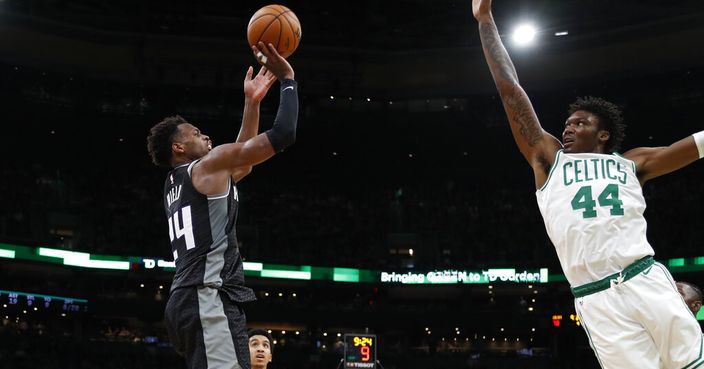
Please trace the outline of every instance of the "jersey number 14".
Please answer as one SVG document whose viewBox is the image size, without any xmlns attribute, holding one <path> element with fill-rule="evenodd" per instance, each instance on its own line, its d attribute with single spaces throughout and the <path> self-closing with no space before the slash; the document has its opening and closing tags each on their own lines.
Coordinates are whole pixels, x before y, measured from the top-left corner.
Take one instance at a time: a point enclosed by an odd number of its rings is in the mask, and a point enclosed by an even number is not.
<svg viewBox="0 0 704 369">
<path fill-rule="evenodd" d="M 186 250 L 195 249 L 195 244 L 191 216 L 191 206 L 186 206 L 175 212 L 173 216 L 168 218 L 170 239 L 173 245 L 174 240 L 185 236 Z M 181 213 L 182 223 L 179 222 L 179 213 Z"/>
<path fill-rule="evenodd" d="M 572 210 L 577 210 L 584 209 L 582 214 L 584 218 L 593 218 L 597 216 L 597 212 L 595 209 L 598 200 L 598 205 L 602 207 L 611 207 L 610 212 L 611 216 L 620 216 L 624 215 L 623 205 L 623 201 L 619 199 L 619 187 L 615 184 L 608 184 L 599 195 L 596 202 L 593 198 L 591 186 L 584 186 L 579 189 L 571 201 Z"/>
</svg>

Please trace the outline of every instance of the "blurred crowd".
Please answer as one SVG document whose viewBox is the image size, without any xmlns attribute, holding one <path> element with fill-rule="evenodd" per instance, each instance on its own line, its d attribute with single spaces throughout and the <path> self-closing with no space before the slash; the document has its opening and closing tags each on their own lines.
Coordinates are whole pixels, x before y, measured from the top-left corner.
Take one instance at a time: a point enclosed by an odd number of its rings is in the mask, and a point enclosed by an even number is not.
<svg viewBox="0 0 704 369">
<path fill-rule="evenodd" d="M 243 255 L 251 261 L 300 265 L 329 265 L 368 268 L 399 267 L 475 267 L 516 263 L 539 266 L 554 265 L 556 261 L 529 183 L 521 188 L 501 183 L 503 178 L 487 176 L 480 180 L 444 178 L 398 186 L 368 186 L 360 193 L 310 188 L 303 183 L 288 187 L 270 183 L 244 183 L 240 189 L 240 209 L 238 229 Z M 50 246 L 101 254 L 133 256 L 167 256 L 169 250 L 167 229 L 162 207 L 159 180 L 154 173 L 131 171 L 129 181 L 99 180 L 114 175 L 120 178 L 121 171 L 95 167 L 89 175 L 59 171 L 45 172 L 38 164 L 30 172 L 23 167 L 4 166 L 2 176 L 13 181 L 2 181 L 5 197 L 0 222 L 0 237 L 5 241 L 31 246 Z M 704 202 L 704 196 L 700 188 L 703 175 L 700 170 L 690 170 L 676 177 L 657 179 L 643 189 L 648 203 L 649 238 L 660 258 L 697 256 L 704 228 L 691 226 L 688 221 L 697 219 L 695 204 Z M 101 183 L 99 191 L 91 190 L 97 183 Z M 156 183 L 149 189 L 142 183 Z"/>
<path fill-rule="evenodd" d="M 246 260 L 272 263 L 371 268 L 467 268 L 521 263 L 527 267 L 559 266 L 536 204 L 531 173 L 512 141 L 496 96 L 468 96 L 446 99 L 446 106 L 429 99 L 422 104 L 399 100 L 387 105 L 352 105 L 313 94 L 302 96 L 298 141 L 293 147 L 259 167 L 239 185 L 240 207 L 237 231 Z M 153 167 L 146 154 L 145 139 L 148 128 L 166 115 L 184 112 L 171 106 L 197 106 L 200 101 L 230 101 L 228 108 L 212 114 L 198 114 L 197 108 L 187 117 L 219 143 L 232 139 L 238 127 L 240 98 L 231 91 L 195 91 L 172 86 L 159 89 L 145 87 L 136 92 L 125 86 L 4 65 L 0 67 L 0 76 L 7 87 L 0 94 L 9 106 L 5 113 L 13 132 L 2 149 L 9 161 L 0 167 L 0 191 L 3 205 L 0 211 L 0 242 L 34 246 L 43 245 L 101 254 L 170 258 L 166 219 L 162 207 L 162 189 L 167 170 Z M 666 145 L 702 128 L 696 117 L 703 98 L 697 91 L 698 74 L 688 71 L 651 78 L 647 83 L 661 83 L 658 97 L 639 88 L 645 83 L 637 79 L 588 85 L 570 94 L 601 93 L 623 106 L 629 126 L 624 147 Z M 659 258 L 699 256 L 704 231 L 694 205 L 702 202 L 702 163 L 698 162 L 674 174 L 653 180 L 645 186 L 649 238 Z M 545 128 L 559 137 L 569 99 L 560 91 L 531 94 Z M 277 101 L 273 97 L 262 105 L 262 130 L 271 124 Z M 121 109 L 105 110 L 104 100 L 121 101 Z"/>
</svg>

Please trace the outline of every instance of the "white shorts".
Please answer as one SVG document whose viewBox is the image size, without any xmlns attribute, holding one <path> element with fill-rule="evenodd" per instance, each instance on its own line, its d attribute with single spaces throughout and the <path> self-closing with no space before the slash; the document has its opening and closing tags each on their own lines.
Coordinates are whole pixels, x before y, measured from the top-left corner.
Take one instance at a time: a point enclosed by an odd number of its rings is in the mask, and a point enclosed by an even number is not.
<svg viewBox="0 0 704 369">
<path fill-rule="evenodd" d="M 684 302 L 669 271 L 660 263 L 656 263 L 649 268 L 630 279 L 605 290 L 575 299 L 575 307 L 594 351 L 603 369 L 648 369 L 652 368 L 683 369 L 704 369 L 703 344 L 702 333 L 698 322 Z"/>
</svg>

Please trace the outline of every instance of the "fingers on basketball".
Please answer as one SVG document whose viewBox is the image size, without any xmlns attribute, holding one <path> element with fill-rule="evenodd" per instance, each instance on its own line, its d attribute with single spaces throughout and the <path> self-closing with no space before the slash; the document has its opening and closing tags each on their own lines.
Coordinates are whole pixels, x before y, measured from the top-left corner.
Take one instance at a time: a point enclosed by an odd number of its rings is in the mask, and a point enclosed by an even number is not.
<svg viewBox="0 0 704 369">
<path fill-rule="evenodd" d="M 267 5 L 256 11 L 250 20 L 247 30 L 247 37 L 250 45 L 257 45 L 260 41 L 266 44 L 272 44 L 275 49 L 282 57 L 286 58 L 292 54 L 297 48 L 300 43 L 302 33 L 300 23 L 296 15 L 287 7 L 280 5 Z"/>
</svg>

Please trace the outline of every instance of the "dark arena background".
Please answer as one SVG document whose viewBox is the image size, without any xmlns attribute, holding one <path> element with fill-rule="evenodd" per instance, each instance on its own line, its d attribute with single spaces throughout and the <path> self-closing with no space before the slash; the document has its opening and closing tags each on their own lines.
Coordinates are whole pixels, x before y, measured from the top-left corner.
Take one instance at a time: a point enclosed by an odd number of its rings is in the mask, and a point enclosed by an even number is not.
<svg viewBox="0 0 704 369">
<path fill-rule="evenodd" d="M 301 46 L 290 58 L 299 84 L 300 110 L 297 144 L 255 170 L 239 184 L 240 208 L 237 230 L 248 285 L 255 290 L 258 300 L 245 306 L 249 326 L 269 329 L 275 341 L 273 369 L 336 369 L 355 337 L 373 337 L 378 369 L 496 368 L 599 368 L 576 314 L 571 295 L 536 204 L 532 172 L 515 145 L 481 49 L 470 1 L 443 0 L 281 1 L 299 16 L 302 28 Z M 174 271 L 161 195 L 166 171 L 150 164 L 145 141 L 149 128 L 168 115 L 179 114 L 201 128 L 217 144 L 234 141 L 240 126 L 243 104 L 242 83 L 247 66 L 257 66 L 245 38 L 250 15 L 269 2 L 214 0 L 0 0 L 0 90 L 2 139 L 0 181 L 0 368 L 61 369 L 185 368 L 170 344 L 162 320 Z M 545 130 L 560 137 L 569 105 L 577 96 L 598 95 L 621 105 L 628 127 L 623 148 L 667 145 L 704 128 L 704 3 L 699 0 L 644 1 L 570 0 L 495 0 L 493 6 L 498 28 Z M 704 163 L 699 162 L 645 185 L 649 239 L 659 260 L 679 279 L 704 286 Z M 511 30 L 522 21 L 531 21 L 537 29 L 534 45 L 520 46 L 511 43 Z M 274 87 L 262 104 L 261 131 L 271 126 L 279 101 Z"/>
</svg>

